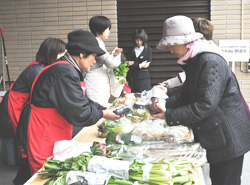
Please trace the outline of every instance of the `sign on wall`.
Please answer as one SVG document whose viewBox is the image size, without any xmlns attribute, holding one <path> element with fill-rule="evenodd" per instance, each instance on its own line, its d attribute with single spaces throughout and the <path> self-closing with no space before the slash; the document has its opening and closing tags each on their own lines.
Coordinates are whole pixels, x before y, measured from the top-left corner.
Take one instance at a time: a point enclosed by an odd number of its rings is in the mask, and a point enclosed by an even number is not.
<svg viewBox="0 0 250 185">
<path fill-rule="evenodd" d="M 225 57 L 227 61 L 232 62 L 248 62 L 249 60 L 249 40 L 220 40 L 219 42 L 219 46 L 222 50 L 223 54 L 224 52 L 224 57 Z"/>
</svg>

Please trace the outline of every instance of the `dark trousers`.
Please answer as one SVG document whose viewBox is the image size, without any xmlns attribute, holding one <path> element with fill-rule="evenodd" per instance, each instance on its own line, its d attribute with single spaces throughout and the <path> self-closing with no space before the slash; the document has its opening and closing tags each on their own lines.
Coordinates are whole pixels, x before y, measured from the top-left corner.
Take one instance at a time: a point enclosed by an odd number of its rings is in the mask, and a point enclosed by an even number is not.
<svg viewBox="0 0 250 185">
<path fill-rule="evenodd" d="M 241 156 L 235 159 L 220 163 L 212 164 L 210 164 L 210 176 L 212 183 L 212 185 L 241 185 L 241 178 L 243 163 L 244 155 Z"/>
</svg>

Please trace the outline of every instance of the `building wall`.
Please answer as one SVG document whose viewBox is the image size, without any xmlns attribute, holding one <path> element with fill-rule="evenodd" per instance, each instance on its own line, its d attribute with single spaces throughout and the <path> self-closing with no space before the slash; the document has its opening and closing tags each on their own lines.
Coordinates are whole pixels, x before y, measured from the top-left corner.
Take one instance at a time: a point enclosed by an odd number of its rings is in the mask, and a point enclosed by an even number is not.
<svg viewBox="0 0 250 185">
<path fill-rule="evenodd" d="M 109 39 L 106 43 L 107 48 L 110 52 L 114 47 L 118 45 L 117 26 L 117 0 L 0 0 L 0 27 L 3 27 L 11 81 L 15 80 L 18 76 L 28 64 L 35 60 L 36 53 L 42 41 L 48 37 L 55 37 L 60 38 L 67 42 L 67 34 L 74 29 L 88 29 L 88 22 L 91 17 L 95 15 L 104 15 L 111 19 L 112 23 L 111 35 Z M 214 33 L 214 38 L 218 44 L 220 39 L 250 39 L 250 0 L 211 0 L 211 20 L 214 24 L 215 28 Z M 247 102 L 250 103 L 250 73 L 241 72 L 246 70 L 246 62 L 241 63 L 236 63 L 235 72 L 244 96 Z M 2 71 L 3 60 L 1 56 L 2 50 L 2 45 L 0 40 L 0 76 Z"/>
<path fill-rule="evenodd" d="M 143 0 L 117 0 L 117 7 L 118 29 L 118 39 L 119 47 L 123 47 L 125 56 L 129 48 L 133 47 L 133 43 L 131 38 L 135 30 L 140 27 L 144 29 L 148 36 L 148 44 L 152 49 L 152 59 L 149 70 L 150 70 L 151 84 L 155 85 L 165 80 L 176 76 L 182 69 L 177 63 L 177 57 L 173 56 L 170 52 L 162 51 L 156 48 L 156 46 L 161 39 L 163 30 L 163 24 L 166 19 L 176 15 L 182 14 L 191 18 L 202 17 L 210 19 L 210 0 Z"/>
<path fill-rule="evenodd" d="M 218 44 L 220 39 L 225 39 L 250 40 L 250 0 L 211 0 L 211 20 L 214 24 L 214 39 Z M 239 82 L 240 87 L 243 94 L 248 104 L 250 104 L 250 73 L 246 73 L 246 62 L 237 62 L 235 65 L 235 73 Z M 229 65 L 232 67 L 232 64 Z"/>
<path fill-rule="evenodd" d="M 54 37 L 59 38 L 67 42 L 67 34 L 74 29 L 88 29 L 88 22 L 91 17 L 97 15 L 105 15 L 111 20 L 112 24 L 111 34 L 110 37 L 106 43 L 107 50 L 110 51 L 117 46 L 117 21 L 116 0 L 0 0 L 0 27 L 3 27 L 4 33 L 7 56 L 11 80 L 15 80 L 28 64 L 35 60 L 35 56 L 38 49 L 43 40 L 48 37 Z M 1 55 L 2 51 L 2 44 L 0 38 L 0 76 L 2 72 L 2 59 Z"/>
</svg>

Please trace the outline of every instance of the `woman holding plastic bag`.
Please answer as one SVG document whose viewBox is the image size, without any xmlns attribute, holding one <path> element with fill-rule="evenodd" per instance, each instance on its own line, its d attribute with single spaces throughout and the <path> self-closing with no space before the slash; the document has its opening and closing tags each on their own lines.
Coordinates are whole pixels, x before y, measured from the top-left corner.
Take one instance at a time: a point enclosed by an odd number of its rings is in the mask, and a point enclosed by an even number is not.
<svg viewBox="0 0 250 185">
<path fill-rule="evenodd" d="M 109 101 L 111 93 L 111 85 L 113 81 L 111 81 L 114 76 L 113 70 L 120 65 L 121 61 L 121 57 L 120 53 L 122 52 L 122 48 L 115 48 L 110 55 L 105 46 L 104 41 L 108 39 L 110 34 L 111 25 L 111 21 L 107 17 L 103 16 L 95 16 L 90 19 L 89 25 L 91 32 L 95 35 L 98 42 L 100 48 L 106 52 L 105 54 L 96 58 L 96 62 L 89 72 L 86 74 L 85 79 L 87 90 L 87 96 L 93 101 L 97 102 L 103 106 L 108 107 L 109 105 Z"/>
</svg>

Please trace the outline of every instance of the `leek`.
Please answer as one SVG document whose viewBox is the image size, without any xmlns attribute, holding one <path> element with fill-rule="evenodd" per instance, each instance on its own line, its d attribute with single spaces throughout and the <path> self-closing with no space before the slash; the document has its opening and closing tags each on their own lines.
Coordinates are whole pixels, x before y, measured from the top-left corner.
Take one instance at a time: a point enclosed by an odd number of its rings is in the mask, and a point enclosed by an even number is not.
<svg viewBox="0 0 250 185">
<path fill-rule="evenodd" d="M 156 184 L 161 185 L 168 184 L 168 185 L 173 183 L 171 171 L 167 170 L 170 167 L 164 163 L 153 163 L 153 165 L 149 173 L 149 178 L 147 181 L 148 183 L 153 185 Z M 134 161 L 130 166 L 129 171 L 129 179 L 135 181 L 143 182 L 143 166 L 145 166 L 145 163 L 141 163 L 135 160 Z"/>
</svg>

